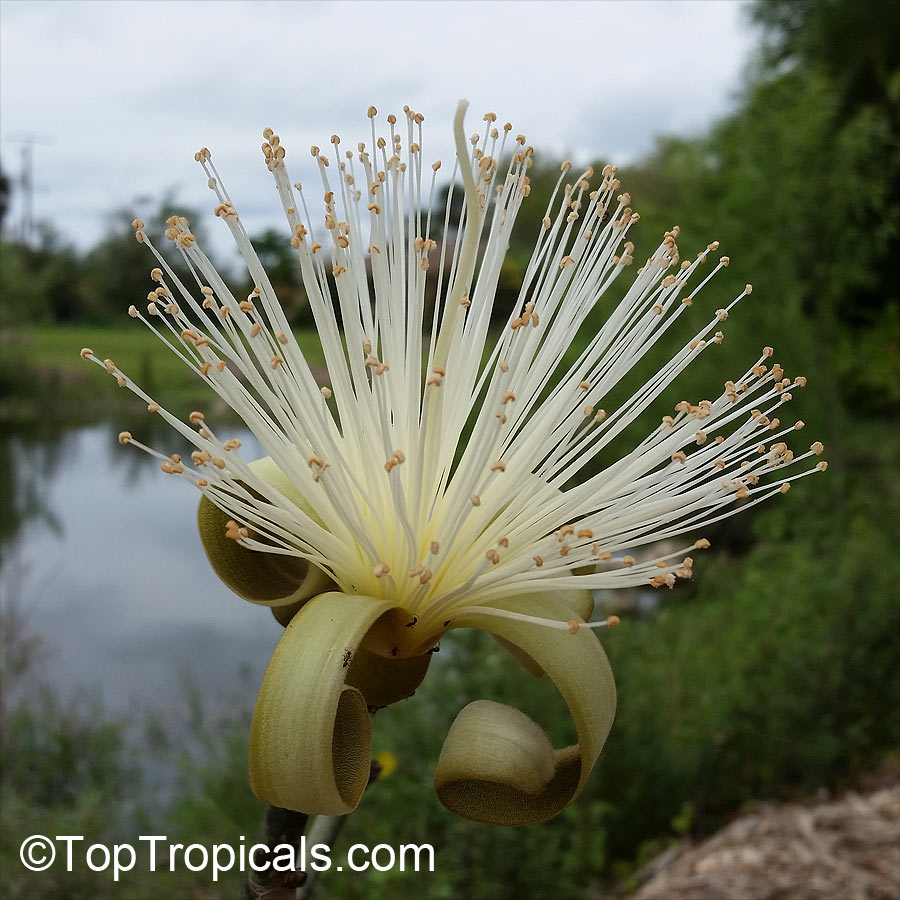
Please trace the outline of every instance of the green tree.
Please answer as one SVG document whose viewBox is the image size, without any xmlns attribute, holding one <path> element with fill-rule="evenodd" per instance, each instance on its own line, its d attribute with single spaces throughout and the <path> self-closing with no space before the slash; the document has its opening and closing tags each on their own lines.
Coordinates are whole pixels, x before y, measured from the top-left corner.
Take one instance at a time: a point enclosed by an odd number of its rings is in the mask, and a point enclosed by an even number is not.
<svg viewBox="0 0 900 900">
<path fill-rule="evenodd" d="M 9 201 L 11 190 L 11 184 L 7 175 L 0 168 L 0 236 L 2 234 L 9 208 Z"/>
<path fill-rule="evenodd" d="M 169 199 L 164 199 L 157 210 L 148 215 L 137 215 L 133 205 L 116 210 L 109 217 L 109 225 L 105 236 L 84 258 L 79 289 L 81 300 L 80 317 L 86 320 L 101 323 L 121 321 L 130 305 L 145 306 L 147 293 L 157 286 L 149 279 L 149 272 L 159 264 L 146 246 L 137 243 L 132 222 L 138 218 L 145 222 L 144 231 L 178 276 L 190 289 L 196 285 L 180 254 L 164 235 L 167 219 L 173 215 L 183 215 L 188 218 L 200 244 L 206 245 L 202 216 L 182 207 L 175 208 Z"/>
<path fill-rule="evenodd" d="M 38 230 L 38 240 L 34 246 L 0 239 L 0 320 L 4 329 L 41 322 L 70 321 L 78 317 L 81 303 L 78 285 L 80 261 L 74 248 L 63 244 L 58 234 L 50 226 L 42 225 Z"/>
<path fill-rule="evenodd" d="M 290 233 L 282 229 L 270 228 L 251 238 L 251 242 L 269 278 L 289 321 L 295 325 L 312 325 L 313 319 L 301 278 L 297 253 L 290 245 Z M 246 281 L 242 292 L 248 293 L 254 286 Z"/>
</svg>

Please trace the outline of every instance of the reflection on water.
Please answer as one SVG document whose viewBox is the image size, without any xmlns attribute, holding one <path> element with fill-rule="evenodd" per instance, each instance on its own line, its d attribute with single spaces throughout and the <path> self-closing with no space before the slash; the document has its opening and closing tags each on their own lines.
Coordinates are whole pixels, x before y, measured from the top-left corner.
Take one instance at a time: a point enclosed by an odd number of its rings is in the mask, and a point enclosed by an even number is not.
<svg viewBox="0 0 900 900">
<path fill-rule="evenodd" d="M 249 683 L 257 685 L 281 630 L 267 609 L 246 604 L 222 585 L 207 565 L 194 522 L 199 494 L 179 478 L 163 475 L 149 457 L 118 444 L 116 427 L 103 425 L 76 429 L 50 440 L 16 433 L 0 436 L 0 464 L 3 468 L 2 585 L 4 603 L 14 602 L 24 615 L 26 628 L 42 636 L 44 677 L 64 694 L 84 687 L 99 694 L 107 706 L 117 709 L 136 706 L 157 710 L 182 705 L 185 682 L 193 683 L 211 707 L 232 696 L 249 670 Z M 253 437 L 235 430 L 251 459 L 258 455 Z M 163 447 L 180 451 L 168 433 Z"/>
</svg>

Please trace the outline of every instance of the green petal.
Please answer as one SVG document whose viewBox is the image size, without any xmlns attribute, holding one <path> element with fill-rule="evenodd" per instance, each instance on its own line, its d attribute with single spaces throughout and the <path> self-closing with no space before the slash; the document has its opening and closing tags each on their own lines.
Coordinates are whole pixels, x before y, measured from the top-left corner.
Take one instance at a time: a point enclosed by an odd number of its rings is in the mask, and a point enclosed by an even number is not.
<svg viewBox="0 0 900 900">
<path fill-rule="evenodd" d="M 481 613 L 454 615 L 453 626 L 484 629 L 514 646 L 552 679 L 569 708 L 578 734 L 578 744 L 552 752 L 552 766 L 546 766 L 548 739 L 540 727 L 517 709 L 479 700 L 463 709 L 448 734 L 435 774 L 435 786 L 441 802 L 458 815 L 480 822 L 502 825 L 526 825 L 554 817 L 578 796 L 585 784 L 609 732 L 615 714 L 615 688 L 611 669 L 600 641 L 592 630 L 582 629 L 576 634 Z M 524 613 L 568 621 L 579 616 L 553 596 L 527 597 L 502 606 Z"/>
<path fill-rule="evenodd" d="M 334 587 L 334 583 L 325 572 L 305 560 L 280 554 L 271 554 L 245 548 L 225 536 L 225 526 L 229 517 L 204 496 L 198 508 L 198 525 L 202 542 L 211 566 L 224 583 L 241 597 L 251 602 L 272 607 L 293 606 L 295 611 L 303 601 L 317 594 Z M 249 464 L 254 472 L 312 516 L 312 512 L 304 499 L 272 460 L 267 457 Z M 291 616 L 276 616 L 285 625 Z"/>
<path fill-rule="evenodd" d="M 582 620 L 587 621 L 593 612 L 594 604 L 593 596 L 590 591 L 578 589 L 564 589 L 552 593 L 546 592 L 537 593 L 530 596 L 541 602 L 555 599 L 564 606 L 574 611 Z M 544 670 L 529 656 L 512 642 L 497 634 L 492 634 L 496 641 L 502 646 L 528 671 L 536 677 L 544 676 Z"/>
<path fill-rule="evenodd" d="M 390 601 L 332 592 L 311 599 L 288 624 L 268 664 L 254 712 L 250 741 L 250 777 L 254 793 L 269 804 L 309 814 L 344 815 L 355 809 L 368 780 L 371 748 L 371 725 L 366 699 L 359 689 L 346 685 L 352 658 L 374 622 L 393 607 Z"/>
<path fill-rule="evenodd" d="M 282 627 L 286 627 L 291 620 L 308 600 L 304 599 L 287 605 L 271 606 L 270 608 L 274 618 Z"/>
<path fill-rule="evenodd" d="M 386 657 L 370 650 L 365 646 L 359 646 L 354 655 L 347 678 L 347 684 L 360 689 L 370 707 L 383 707 L 411 696 L 424 678 L 431 659 L 431 654 L 427 653 L 419 656 L 400 658 Z"/>
<path fill-rule="evenodd" d="M 480 700 L 469 704 L 453 723 L 440 761 L 441 777 L 447 783 L 460 784 L 475 781 L 486 783 L 511 782 L 527 794 L 538 795 L 555 775 L 556 761 L 553 747 L 544 731 L 526 715 L 513 707 L 487 700 Z M 465 748 L 468 744 L 479 748 L 478 755 L 446 752 L 446 746 L 455 744 Z"/>
</svg>

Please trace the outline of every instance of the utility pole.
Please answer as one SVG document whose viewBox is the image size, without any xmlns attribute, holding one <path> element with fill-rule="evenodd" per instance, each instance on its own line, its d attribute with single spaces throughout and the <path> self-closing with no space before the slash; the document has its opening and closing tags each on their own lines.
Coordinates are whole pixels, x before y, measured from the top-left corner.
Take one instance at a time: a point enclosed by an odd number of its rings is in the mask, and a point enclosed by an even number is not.
<svg viewBox="0 0 900 900">
<path fill-rule="evenodd" d="M 21 133 L 7 137 L 7 140 L 21 145 L 21 168 L 18 182 L 21 192 L 22 204 L 20 224 L 20 240 L 25 244 L 30 244 L 34 236 L 35 231 L 34 212 L 34 195 L 35 191 L 34 168 L 34 149 L 37 144 L 49 145 L 51 142 L 34 133 Z"/>
</svg>

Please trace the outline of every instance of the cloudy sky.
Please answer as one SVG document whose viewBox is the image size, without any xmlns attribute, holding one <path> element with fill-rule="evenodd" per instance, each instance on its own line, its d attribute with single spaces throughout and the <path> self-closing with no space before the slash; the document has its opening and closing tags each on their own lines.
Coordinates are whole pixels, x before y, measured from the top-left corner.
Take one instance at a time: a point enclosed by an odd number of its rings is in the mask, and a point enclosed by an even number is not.
<svg viewBox="0 0 900 900">
<path fill-rule="evenodd" d="M 86 248 L 102 234 L 109 210 L 133 202 L 147 216 L 165 192 L 191 206 L 212 209 L 212 197 L 192 154 L 207 145 L 250 231 L 280 221 L 277 200 L 259 150 L 262 128 L 275 127 L 287 149 L 291 177 L 301 181 L 312 172 L 308 149 L 337 131 L 347 143 L 367 138 L 366 107 L 399 113 L 405 103 L 426 115 L 425 155 L 447 160 L 450 154 L 450 123 L 458 98 L 470 99 L 472 126 L 489 110 L 512 122 L 539 150 L 580 159 L 601 156 L 624 163 L 649 150 L 657 133 L 698 130 L 729 109 L 755 43 L 743 3 L 736 0 L 663 0 L 443 2 L 327 2 L 99 0 L 5 0 L 0 6 L 0 154 L 4 171 L 15 178 L 21 172 L 21 141 L 33 139 L 35 219 L 54 222 L 66 239 Z M 22 220 L 18 202 L 10 215 L 13 228 Z"/>
</svg>

